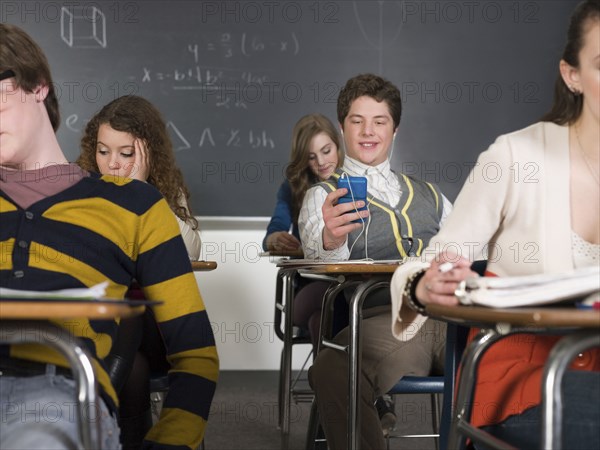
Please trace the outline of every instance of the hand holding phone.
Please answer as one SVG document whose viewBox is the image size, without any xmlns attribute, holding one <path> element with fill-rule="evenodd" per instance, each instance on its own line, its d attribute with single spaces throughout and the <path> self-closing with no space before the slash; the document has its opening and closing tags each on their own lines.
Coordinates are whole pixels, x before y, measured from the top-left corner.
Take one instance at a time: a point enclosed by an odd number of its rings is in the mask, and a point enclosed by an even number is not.
<svg viewBox="0 0 600 450">
<path fill-rule="evenodd" d="M 358 210 L 356 203 L 362 201 L 362 205 L 367 205 L 367 182 L 365 177 L 348 177 L 348 175 L 344 175 L 338 179 L 338 190 L 333 191 L 328 194 L 322 207 L 324 226 L 322 234 L 323 245 L 323 249 L 330 251 L 341 247 L 345 243 L 349 233 L 365 225 L 363 221 L 360 217 L 368 217 L 369 213 L 367 206 L 362 206 Z M 354 220 L 344 217 L 348 214 L 353 214 L 352 218 L 359 215 L 359 219 Z M 351 181 L 347 178 L 356 178 L 356 181 Z M 351 202 L 349 206 L 341 204 Z M 344 187 L 345 191 L 339 189 Z M 360 210 L 360 214 L 355 213 Z"/>
<path fill-rule="evenodd" d="M 338 179 L 338 188 L 346 188 L 347 192 L 345 195 L 339 198 L 338 203 L 355 203 L 359 201 L 363 201 L 365 206 L 356 209 L 352 212 L 362 211 L 367 209 L 367 181 L 366 177 L 358 177 L 343 175 Z M 357 219 L 351 222 L 354 223 L 363 223 L 362 219 Z"/>
</svg>

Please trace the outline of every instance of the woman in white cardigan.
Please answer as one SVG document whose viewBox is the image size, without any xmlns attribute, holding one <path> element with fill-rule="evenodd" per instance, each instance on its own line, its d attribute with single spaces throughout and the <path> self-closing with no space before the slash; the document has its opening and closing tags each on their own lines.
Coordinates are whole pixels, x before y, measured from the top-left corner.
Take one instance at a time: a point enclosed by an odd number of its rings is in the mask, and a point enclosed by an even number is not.
<svg viewBox="0 0 600 450">
<path fill-rule="evenodd" d="M 522 130 L 499 137 L 487 151 L 483 152 L 455 202 L 453 211 L 420 260 L 407 263 L 398 269 L 392 281 L 393 314 L 392 329 L 398 339 L 409 340 L 415 326 L 421 326 L 428 319 L 419 313 L 429 303 L 456 305 L 455 289 L 462 280 L 475 275 L 470 268 L 472 260 L 487 259 L 490 275 L 503 276 L 550 273 L 599 264 L 600 242 L 600 185 L 598 171 L 600 155 L 600 1 L 589 0 L 579 5 L 572 16 L 556 89 L 553 109 L 540 122 Z M 483 359 L 478 376 L 472 423 L 488 430 L 518 447 L 539 448 L 540 382 L 544 361 L 557 337 L 536 337 L 502 341 L 491 348 Z M 600 392 L 600 356 L 598 352 L 590 352 L 574 363 L 582 371 L 569 373 L 565 394 L 566 402 L 564 448 L 597 448 L 600 444 Z M 447 260 L 453 264 L 453 269 L 443 274 L 438 267 Z M 489 413 L 491 404 L 494 408 L 493 418 Z"/>
</svg>

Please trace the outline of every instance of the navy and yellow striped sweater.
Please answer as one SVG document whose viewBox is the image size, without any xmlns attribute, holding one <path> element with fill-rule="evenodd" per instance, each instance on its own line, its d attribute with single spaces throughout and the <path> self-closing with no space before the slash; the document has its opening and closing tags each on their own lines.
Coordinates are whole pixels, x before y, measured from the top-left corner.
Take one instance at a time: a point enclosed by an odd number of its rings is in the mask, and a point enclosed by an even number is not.
<svg viewBox="0 0 600 450">
<path fill-rule="evenodd" d="M 24 210 L 0 190 L 0 285 L 8 288 L 49 291 L 59 289 L 87 287 L 108 280 L 107 298 L 123 298 L 134 277 L 142 288 L 147 299 L 162 300 L 163 304 L 155 308 L 155 315 L 167 349 L 167 356 L 172 368 L 169 374 L 170 387 L 160 419 L 146 437 L 145 448 L 195 448 L 201 443 L 218 375 L 218 358 L 213 334 L 174 215 L 158 191 L 145 183 L 91 174 L 64 191 L 37 202 Z M 60 324 L 81 338 L 97 361 L 95 366 L 99 381 L 108 397 L 117 402 L 116 395 L 101 361 L 108 355 L 117 329 L 117 322 L 80 320 Z M 13 357 L 66 365 L 61 356 L 36 345 L 0 347 L 0 357 Z"/>
</svg>

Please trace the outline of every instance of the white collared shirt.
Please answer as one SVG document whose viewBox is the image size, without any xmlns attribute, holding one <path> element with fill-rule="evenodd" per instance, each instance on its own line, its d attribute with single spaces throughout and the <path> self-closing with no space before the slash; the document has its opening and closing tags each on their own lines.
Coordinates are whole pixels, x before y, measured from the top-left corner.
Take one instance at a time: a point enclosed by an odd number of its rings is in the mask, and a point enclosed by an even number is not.
<svg viewBox="0 0 600 450">
<path fill-rule="evenodd" d="M 328 194 L 326 190 L 319 186 L 314 186 L 306 192 L 299 215 L 298 224 L 305 259 L 336 260 L 348 260 L 350 256 L 350 251 L 347 240 L 342 246 L 333 250 L 324 250 L 322 236 L 324 225 L 322 207 Z M 399 203 L 402 193 L 397 175 L 391 171 L 390 164 L 388 160 L 376 166 L 369 166 L 347 156 L 346 155 L 342 171 L 351 176 L 363 176 L 367 178 L 367 188 L 368 194 L 385 202 L 391 206 L 395 206 Z M 440 222 L 440 226 L 453 207 L 446 197 L 442 195 L 443 199 L 443 212 Z"/>
</svg>

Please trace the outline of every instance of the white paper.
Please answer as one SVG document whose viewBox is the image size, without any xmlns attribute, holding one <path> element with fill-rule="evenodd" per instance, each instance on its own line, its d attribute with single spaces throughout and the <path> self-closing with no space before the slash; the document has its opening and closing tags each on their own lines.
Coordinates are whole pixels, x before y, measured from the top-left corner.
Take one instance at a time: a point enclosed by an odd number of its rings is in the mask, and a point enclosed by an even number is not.
<svg viewBox="0 0 600 450">
<path fill-rule="evenodd" d="M 555 303 L 591 294 L 600 290 L 600 267 L 595 266 L 556 274 L 547 274 L 511 277 L 487 277 L 466 279 L 464 292 L 457 291 L 457 296 L 462 304 L 472 304 L 500 308 Z"/>
<path fill-rule="evenodd" d="M 106 293 L 106 289 L 108 285 L 108 281 L 105 281 L 89 288 L 78 288 L 49 291 L 41 291 L 19 290 L 11 289 L 0 287 L 0 298 L 38 298 L 42 299 L 59 298 L 95 299 L 99 299 L 105 297 Z"/>
</svg>

